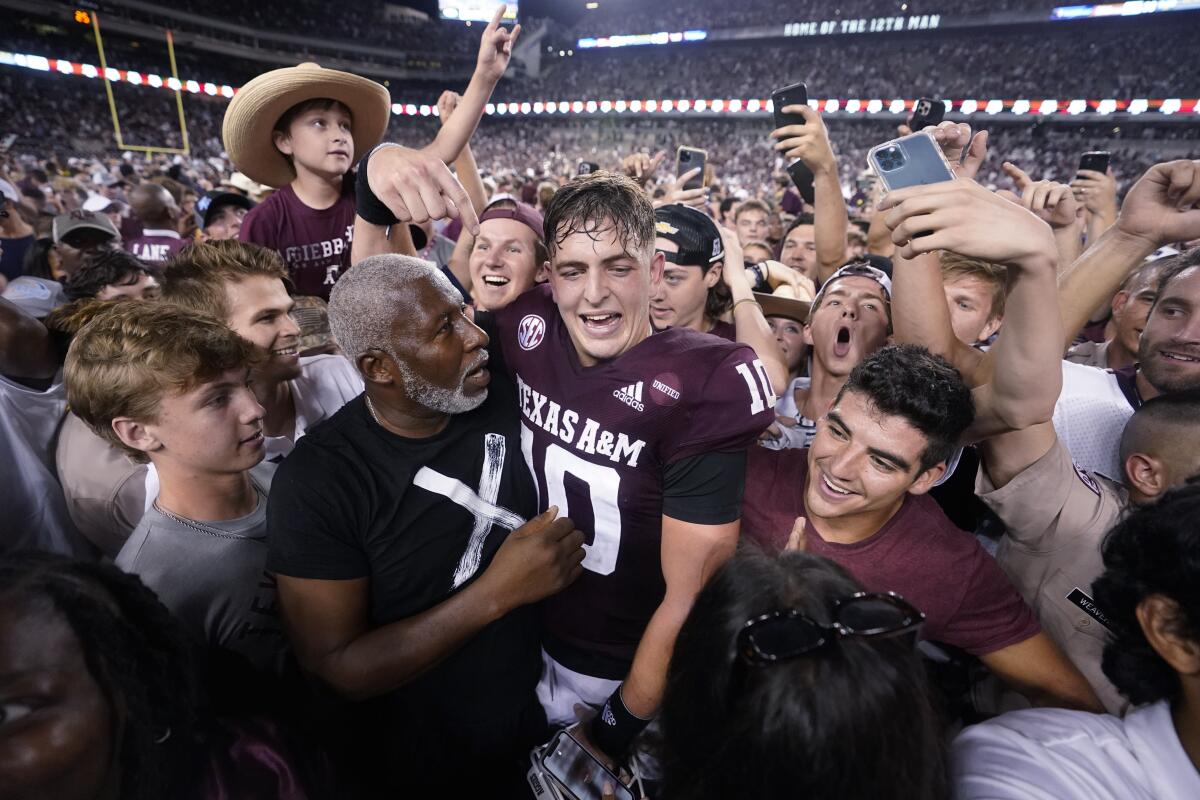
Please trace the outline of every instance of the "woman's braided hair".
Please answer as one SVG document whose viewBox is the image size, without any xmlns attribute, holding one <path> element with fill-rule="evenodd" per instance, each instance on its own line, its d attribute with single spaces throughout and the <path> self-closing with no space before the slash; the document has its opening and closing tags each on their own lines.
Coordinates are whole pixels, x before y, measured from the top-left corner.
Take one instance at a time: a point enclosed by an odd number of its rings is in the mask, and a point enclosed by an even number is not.
<svg viewBox="0 0 1200 800">
<path fill-rule="evenodd" d="M 0 603 L 10 608 L 17 604 L 47 602 L 66 619 L 78 640 L 90 672 L 107 697 L 114 718 L 113 751 L 119 753 L 120 791 L 121 800 L 155 800 L 174 795 L 173 789 L 188 777 L 202 727 L 199 711 L 202 707 L 195 649 L 177 621 L 140 579 L 109 564 L 80 561 L 49 553 L 21 552 L 0 556 Z"/>
</svg>

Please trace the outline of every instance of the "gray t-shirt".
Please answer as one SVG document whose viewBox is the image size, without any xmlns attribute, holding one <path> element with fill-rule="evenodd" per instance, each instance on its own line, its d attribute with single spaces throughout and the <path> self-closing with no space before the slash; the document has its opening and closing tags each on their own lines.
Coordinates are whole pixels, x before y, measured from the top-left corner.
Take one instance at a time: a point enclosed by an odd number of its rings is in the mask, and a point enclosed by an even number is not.
<svg viewBox="0 0 1200 800">
<path fill-rule="evenodd" d="M 288 651 L 278 613 L 275 577 L 266 572 L 266 490 L 255 481 L 259 504 L 251 514 L 239 519 L 216 522 L 182 522 L 152 505 L 115 558 L 115 564 L 126 572 L 138 575 L 197 640 L 244 655 L 257 668 L 279 674 Z"/>
</svg>

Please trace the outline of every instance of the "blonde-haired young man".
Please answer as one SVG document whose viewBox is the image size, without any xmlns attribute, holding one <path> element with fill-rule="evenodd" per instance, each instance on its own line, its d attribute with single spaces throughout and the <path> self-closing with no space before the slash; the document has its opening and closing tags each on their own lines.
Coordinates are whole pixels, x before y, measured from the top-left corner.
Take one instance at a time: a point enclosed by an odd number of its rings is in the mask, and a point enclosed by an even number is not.
<svg viewBox="0 0 1200 800">
<path fill-rule="evenodd" d="M 151 461 L 157 472 L 160 488 L 152 505 L 114 559 L 117 566 L 142 578 L 199 642 L 238 653 L 260 670 L 280 671 L 286 650 L 277 613 L 274 580 L 263 571 L 266 558 L 266 489 L 249 472 L 264 457 L 263 410 L 249 387 L 255 348 L 215 318 L 168 304 L 124 302 L 100 312 L 75 335 L 65 363 L 68 400 L 73 410 L 96 434 L 138 461 Z"/>
</svg>

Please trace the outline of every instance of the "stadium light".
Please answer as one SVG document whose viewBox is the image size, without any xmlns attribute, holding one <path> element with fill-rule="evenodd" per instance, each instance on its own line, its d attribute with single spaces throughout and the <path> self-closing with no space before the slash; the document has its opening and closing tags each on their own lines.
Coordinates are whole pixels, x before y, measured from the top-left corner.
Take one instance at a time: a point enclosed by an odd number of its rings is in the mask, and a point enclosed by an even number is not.
<svg viewBox="0 0 1200 800">
<path fill-rule="evenodd" d="M 1131 100 L 1128 111 L 1131 115 L 1135 115 L 1143 113 L 1149 108 L 1148 100 L 1143 98 L 1140 98 Z"/>
<path fill-rule="evenodd" d="M 426 104 L 422 104 L 419 108 L 419 114 L 422 116 L 430 116 L 432 113 L 431 107 Z"/>
<path fill-rule="evenodd" d="M 181 82 L 176 78 L 172 76 L 167 81 L 167 85 L 170 90 L 177 92 L 181 90 L 182 86 Z"/>
<path fill-rule="evenodd" d="M 629 103 L 629 107 L 630 111 L 636 113 L 642 111 L 642 102 L 639 100 L 634 100 Z"/>
<path fill-rule="evenodd" d="M 856 99 L 849 99 L 846 103 L 845 109 L 847 113 L 856 113 L 860 110 L 861 104 L 860 100 Z"/>
<path fill-rule="evenodd" d="M 129 82 L 135 85 L 141 85 L 143 82 L 142 76 L 138 72 L 134 71 L 129 71 L 126 73 L 128 82 Z"/>
<path fill-rule="evenodd" d="M 1081 99 L 1074 99 L 1069 104 L 1067 110 L 1067 114 L 1076 115 L 1082 113 L 1087 110 L 1087 104 L 1085 100 Z"/>
<path fill-rule="evenodd" d="M 1057 113 L 1059 103 L 1052 99 L 1044 99 L 1039 107 L 1039 113 L 1045 115 Z"/>
<path fill-rule="evenodd" d="M 1097 107 L 1097 113 L 1104 115 L 1113 114 L 1117 109 L 1117 103 L 1115 99 L 1105 99 L 1100 101 Z"/>
<path fill-rule="evenodd" d="M 761 101 L 758 99 L 750 99 L 747 103 L 746 107 L 747 111 L 753 113 L 757 113 L 760 109 L 762 105 Z"/>
<path fill-rule="evenodd" d="M 209 82 L 203 83 L 203 89 L 204 93 L 210 96 L 216 96 L 218 91 L 217 86 Z"/>
<path fill-rule="evenodd" d="M 674 101 L 669 99 L 662 101 L 661 108 L 663 112 L 671 112 L 674 108 Z"/>
<path fill-rule="evenodd" d="M 679 111 L 684 112 L 688 111 L 691 106 L 691 102 L 686 99 L 682 99 L 678 101 L 678 107 Z"/>
<path fill-rule="evenodd" d="M 694 101 L 694 107 L 697 112 L 702 112 L 706 110 L 708 106 L 707 101 L 703 99 L 698 99 Z"/>
<path fill-rule="evenodd" d="M 541 114 L 543 112 L 545 107 L 543 102 L 539 101 L 533 103 L 532 107 L 533 113 L 537 114 Z"/>
<path fill-rule="evenodd" d="M 720 99 L 714 99 L 711 104 L 712 109 L 716 112 L 720 112 L 724 111 L 725 107 L 725 102 Z"/>
<path fill-rule="evenodd" d="M 188 92 L 195 94 L 201 91 L 200 85 L 197 81 L 193 80 L 188 80 L 185 85 Z"/>
<path fill-rule="evenodd" d="M 595 113 L 597 109 L 597 103 L 593 100 L 589 100 L 586 104 L 585 108 L 588 113 Z"/>
<path fill-rule="evenodd" d="M 825 109 L 826 113 L 831 113 L 836 112 L 840 109 L 840 104 L 838 100 L 832 98 L 825 101 Z"/>
<path fill-rule="evenodd" d="M 496 108 L 495 104 L 491 103 L 487 103 L 485 106 L 485 113 L 488 115 L 494 115 L 496 112 Z M 398 103 L 395 107 L 394 105 L 393 108 L 398 108 Z"/>
<path fill-rule="evenodd" d="M 1028 113 L 1030 109 L 1030 102 L 1025 99 L 1020 99 L 1015 101 L 1011 110 L 1014 115 L 1022 115 Z"/>
<path fill-rule="evenodd" d="M 1163 99 L 1159 110 L 1160 113 L 1169 115 L 1177 113 L 1181 108 L 1181 100 L 1176 98 Z"/>
<path fill-rule="evenodd" d="M 626 101 L 622 100 L 616 100 L 614 107 L 617 113 L 623 113 L 626 109 Z"/>
<path fill-rule="evenodd" d="M 577 114 L 582 113 L 584 109 L 584 105 L 582 101 L 576 101 L 572 102 L 571 108 L 572 112 Z"/>
<path fill-rule="evenodd" d="M 901 114 L 905 112 L 906 108 L 906 104 L 904 100 L 900 98 L 897 98 L 892 100 L 888 111 L 893 114 Z"/>
<path fill-rule="evenodd" d="M 612 109 L 613 105 L 611 101 L 607 100 L 600 101 L 600 111 L 603 113 L 609 113 Z"/>
<path fill-rule="evenodd" d="M 411 104 L 405 104 L 405 114 L 410 116 L 417 115 L 417 109 L 415 105 L 410 103 Z"/>
<path fill-rule="evenodd" d="M 163 84 L 163 80 L 159 75 L 151 73 L 146 76 L 146 80 L 149 86 L 156 88 L 161 88 Z"/>
<path fill-rule="evenodd" d="M 117 69 L 108 66 L 105 70 L 105 78 L 110 81 L 121 81 L 120 74 Z"/>
<path fill-rule="evenodd" d="M 868 102 L 866 109 L 867 113 L 873 114 L 880 113 L 883 107 L 883 101 L 879 99 L 873 99 Z"/>
<path fill-rule="evenodd" d="M 978 109 L 978 102 L 973 99 L 966 99 L 961 102 L 960 109 L 960 113 L 967 114 L 975 113 Z"/>
<path fill-rule="evenodd" d="M 1003 101 L 999 99 L 992 99 L 987 102 L 985 109 L 986 113 L 994 115 L 1003 111 Z"/>
</svg>

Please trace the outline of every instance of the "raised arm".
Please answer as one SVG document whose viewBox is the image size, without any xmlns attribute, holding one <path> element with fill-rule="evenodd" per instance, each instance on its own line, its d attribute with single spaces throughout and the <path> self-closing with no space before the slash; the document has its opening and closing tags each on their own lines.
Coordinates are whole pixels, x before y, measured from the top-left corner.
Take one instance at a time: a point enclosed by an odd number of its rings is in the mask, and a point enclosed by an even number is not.
<svg viewBox="0 0 1200 800">
<path fill-rule="evenodd" d="M 500 23 L 507 6 L 501 5 L 497 9 L 491 21 L 483 33 L 476 68 L 454 116 L 449 122 L 444 124 L 429 149 L 446 164 L 454 163 L 473 134 L 495 87 L 507 68 L 513 48 L 521 29 L 519 23 L 510 31 Z"/>
<path fill-rule="evenodd" d="M 1116 220 L 1059 279 L 1058 294 L 1065 335 L 1060 343 L 1067 347 L 1095 309 L 1108 302 L 1129 272 L 1157 249 L 1166 244 L 1200 238 L 1200 160 L 1180 160 L 1155 165 L 1144 174 L 1127 194 Z"/>
<path fill-rule="evenodd" d="M 901 190 L 886 197 L 882 207 L 890 210 L 887 221 L 901 259 L 942 249 L 1008 266 L 1010 291 L 1005 324 L 996 345 L 982 358 L 969 379 L 975 384 L 976 420 L 968 434 L 971 440 L 1007 430 L 1024 428 L 1050 418 L 1061 389 L 1061 325 L 1054 296 L 1056 249 L 1050 226 L 1025 209 L 989 191 L 972 181 L 960 180 Z M 943 293 L 934 305 L 946 306 Z"/>
<path fill-rule="evenodd" d="M 732 318 L 737 341 L 748 345 L 753 349 L 767 371 L 775 395 L 779 396 L 785 391 L 789 382 L 789 374 L 786 363 L 775 337 L 766 321 L 761 308 L 755 299 L 744 269 L 744 257 L 736 233 L 720 227 L 725 256 L 722 279 L 730 291 L 733 302 Z"/>
<path fill-rule="evenodd" d="M 796 105 L 783 108 L 784 113 L 801 114 L 805 119 L 804 125 L 790 125 L 773 131 L 771 136 L 777 140 L 775 150 L 782 151 L 788 160 L 800 159 L 812 170 L 814 177 L 814 234 L 818 264 L 818 278 L 822 283 L 845 262 L 846 242 L 849 219 L 839 179 L 836 159 L 830 144 L 827 130 L 819 113 L 808 105 Z"/>
<path fill-rule="evenodd" d="M 1025 172 L 1010 162 L 1005 162 L 1001 168 L 1014 182 L 1019 196 L 1012 198 L 1049 224 L 1054 234 L 1058 254 L 1059 272 L 1065 271 L 1078 257 L 1082 248 L 1082 240 L 1084 229 L 1084 208 L 1077 201 L 1070 187 L 1066 184 L 1043 180 L 1035 181 Z"/>
</svg>

